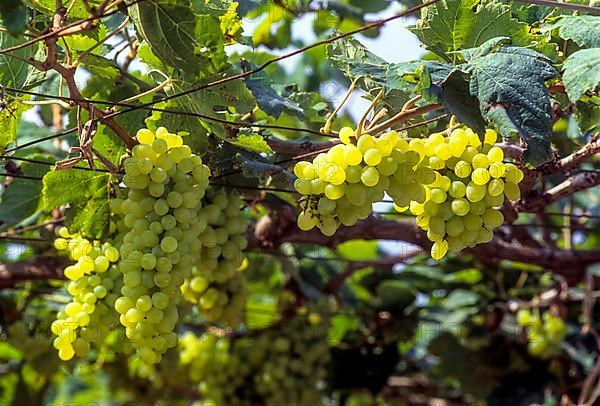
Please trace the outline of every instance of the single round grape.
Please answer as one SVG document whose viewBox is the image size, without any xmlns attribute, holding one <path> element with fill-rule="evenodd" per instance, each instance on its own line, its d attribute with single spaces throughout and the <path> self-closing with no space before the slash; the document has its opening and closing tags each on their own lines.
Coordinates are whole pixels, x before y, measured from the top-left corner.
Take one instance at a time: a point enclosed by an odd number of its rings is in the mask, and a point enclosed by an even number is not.
<svg viewBox="0 0 600 406">
<path fill-rule="evenodd" d="M 445 240 L 441 240 L 439 241 L 435 241 L 432 246 L 431 249 L 431 256 L 434 260 L 438 260 L 442 258 L 447 254 L 448 250 L 448 242 Z"/>
<path fill-rule="evenodd" d="M 469 201 L 463 198 L 457 198 L 451 202 L 452 211 L 458 216 L 465 216 L 468 212 L 469 214 L 470 206 Z"/>
<path fill-rule="evenodd" d="M 490 175 L 487 169 L 481 168 L 477 168 L 472 172 L 471 177 L 472 181 L 477 185 L 485 185 L 490 179 Z"/>
<path fill-rule="evenodd" d="M 317 225 L 317 222 L 315 218 L 310 214 L 306 211 L 304 211 L 298 216 L 297 223 L 299 228 L 304 231 L 307 231 L 313 228 Z"/>
<path fill-rule="evenodd" d="M 367 167 L 362 170 L 361 176 L 361 180 L 364 185 L 369 186 L 374 186 L 378 183 L 379 179 L 379 173 L 376 168 L 372 167 Z"/>
</svg>

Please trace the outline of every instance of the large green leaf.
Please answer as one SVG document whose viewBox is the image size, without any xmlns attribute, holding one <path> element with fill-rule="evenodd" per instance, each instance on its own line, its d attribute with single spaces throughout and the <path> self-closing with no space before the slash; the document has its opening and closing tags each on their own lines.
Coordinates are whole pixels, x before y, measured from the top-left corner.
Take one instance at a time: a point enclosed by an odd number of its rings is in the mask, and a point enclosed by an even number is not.
<svg viewBox="0 0 600 406">
<path fill-rule="evenodd" d="M 458 54 L 456 52 L 463 49 L 476 47 L 493 38 L 500 36 L 510 37 L 515 45 L 526 46 L 537 45 L 539 50 L 547 50 L 552 53 L 552 47 L 547 46 L 545 38 L 530 35 L 528 25 L 511 17 L 511 7 L 496 0 L 442 0 L 423 9 L 421 16 L 413 31 L 432 51 L 447 59 L 456 61 Z"/>
<path fill-rule="evenodd" d="M 7 87 L 24 88 L 42 78 L 42 74 L 30 65 L 20 59 L 28 60 L 29 58 L 34 57 L 39 50 L 39 42 L 34 45 L 28 46 L 12 52 L 17 58 L 4 54 L 0 55 L 0 84 Z M 19 45 L 25 42 L 25 37 L 15 38 L 5 32 L 0 32 L 0 49 L 4 49 Z"/>
<path fill-rule="evenodd" d="M 529 144 L 526 157 L 529 162 L 537 165 L 551 158 L 550 149 L 551 123 L 551 109 L 550 98 L 544 82 L 558 74 L 550 64 L 551 61 L 533 50 L 503 45 L 507 38 L 498 38 L 488 41 L 477 49 L 465 53 L 470 62 L 460 67 L 471 74 L 470 89 L 471 94 L 479 99 L 481 110 L 485 117 L 495 123 L 504 135 L 515 131 Z"/>
<path fill-rule="evenodd" d="M 0 228 L 7 226 L 16 225 L 34 214 L 40 207 L 40 200 L 42 189 L 42 184 L 39 180 L 33 179 L 15 178 L 6 186 L 1 196 L 0 203 Z M 26 176 L 37 177 L 43 176 L 50 169 L 50 162 L 47 166 L 24 162 L 20 167 L 20 173 Z M 40 160 L 46 157 L 40 154 L 36 154 L 27 157 L 27 158 Z"/>
<path fill-rule="evenodd" d="M 99 238 L 103 236 L 108 229 L 109 221 L 109 191 L 108 187 L 110 176 L 109 174 L 83 170 L 74 168 L 66 170 L 55 170 L 48 173 L 44 176 L 42 193 L 43 199 L 43 205 L 46 210 L 69 204 L 70 208 L 67 212 L 66 224 L 71 232 L 79 232 L 88 237 Z"/>
<path fill-rule="evenodd" d="M 594 89 L 600 82 L 600 48 L 592 48 L 579 50 L 568 57 L 564 64 L 563 82 L 570 100 L 574 102 L 578 100 L 586 91 Z"/>
<path fill-rule="evenodd" d="M 600 47 L 600 16 L 582 15 L 576 16 L 561 16 L 559 20 L 551 24 L 547 24 L 541 28 L 545 31 L 558 28 L 560 37 L 564 39 L 572 40 L 580 46 L 582 47 L 589 48 Z"/>
<path fill-rule="evenodd" d="M 154 54 L 165 64 L 176 68 L 195 77 L 201 77 L 220 72 L 227 66 L 227 57 L 224 50 L 224 38 L 220 26 L 220 21 L 216 16 L 196 13 L 188 0 L 147 0 L 136 4 L 129 8 L 139 34 L 146 40 Z"/>
<path fill-rule="evenodd" d="M 481 114 L 479 107 L 479 100 L 469 92 L 469 79 L 467 74 L 457 69 L 453 69 L 446 78 L 441 81 L 432 83 L 430 88 L 437 97 L 439 101 L 444 105 L 449 112 L 457 116 L 459 120 L 467 125 L 477 133 L 483 135 L 485 131 L 485 121 Z"/>
</svg>

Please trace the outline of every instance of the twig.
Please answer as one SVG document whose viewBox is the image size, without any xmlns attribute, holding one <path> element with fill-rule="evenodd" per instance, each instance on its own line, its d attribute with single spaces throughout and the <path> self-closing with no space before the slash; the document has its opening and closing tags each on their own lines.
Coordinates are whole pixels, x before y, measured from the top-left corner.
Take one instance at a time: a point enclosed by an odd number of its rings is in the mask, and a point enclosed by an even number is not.
<svg viewBox="0 0 600 406">
<path fill-rule="evenodd" d="M 585 171 L 577 174 L 569 178 L 540 195 L 533 198 L 521 201 L 517 206 L 523 211 L 536 211 L 575 193 L 582 190 L 596 186 L 600 184 L 600 172 L 598 171 L 591 172 Z"/>
</svg>

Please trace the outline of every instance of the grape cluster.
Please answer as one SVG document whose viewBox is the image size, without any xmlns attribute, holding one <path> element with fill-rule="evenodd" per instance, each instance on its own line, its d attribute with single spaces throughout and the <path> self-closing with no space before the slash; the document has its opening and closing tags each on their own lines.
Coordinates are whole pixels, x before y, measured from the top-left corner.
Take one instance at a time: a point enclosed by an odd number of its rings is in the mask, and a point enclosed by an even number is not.
<svg viewBox="0 0 600 406">
<path fill-rule="evenodd" d="M 312 317 L 298 316 L 281 326 L 261 330 L 255 335 L 230 342 L 225 338 L 217 338 L 207 333 L 199 337 L 187 332 L 180 340 L 181 355 L 180 362 L 188 366 L 190 379 L 194 382 L 199 382 L 198 386 L 203 398 L 218 405 L 295 404 L 321 404 L 319 386 L 326 376 L 326 369 L 329 359 L 329 348 L 326 341 L 327 325 L 317 317 Z"/>
<path fill-rule="evenodd" d="M 59 235 L 54 244 L 58 251 L 67 252 L 70 258 L 76 262 L 64 269 L 64 275 L 69 281 L 66 289 L 72 297 L 71 301 L 58 312 L 56 320 L 51 326 L 51 331 L 57 336 L 53 343 L 58 352 L 59 358 L 63 360 L 70 360 L 74 355 L 85 356 L 90 349 L 90 344 L 97 343 L 102 343 L 112 329 L 118 325 L 118 321 L 113 310 L 114 305 L 122 285 L 120 273 L 116 264 L 119 258 L 119 250 L 109 243 L 102 244 L 98 241 L 90 241 L 76 234 L 72 235 L 64 227 L 59 230 Z"/>
<path fill-rule="evenodd" d="M 126 187 L 120 192 L 122 197 L 111 200 L 111 210 L 114 216 L 116 233 L 115 242 L 119 247 L 121 259 L 118 264 L 123 280 L 120 297 L 115 301 L 114 308 L 119 313 L 121 322 L 141 361 L 138 371 L 141 376 L 149 376 L 152 372 L 152 365 L 158 363 L 166 350 L 176 345 L 177 336 L 174 330 L 179 317 L 177 306 L 181 298 L 180 288 L 196 262 L 202 247 L 202 235 L 207 229 L 207 221 L 202 212 L 202 200 L 208 187 L 210 171 L 182 140 L 178 135 L 172 134 L 162 127 L 154 133 L 146 129 L 138 131 L 137 136 L 139 143 L 132 150 L 132 156 L 124 161 L 125 173 L 123 181 Z"/>
<path fill-rule="evenodd" d="M 564 339 L 567 333 L 567 329 L 564 321 L 560 318 L 555 316 L 549 312 L 544 312 L 541 318 L 538 312 L 534 314 L 530 311 L 526 309 L 522 309 L 517 314 L 516 319 L 518 324 L 527 330 L 528 342 L 528 350 L 530 354 L 537 357 L 546 358 L 556 355 L 559 351 L 559 345 Z"/>
<path fill-rule="evenodd" d="M 459 128 L 451 132 L 449 137 L 442 133 L 431 134 L 427 139 L 411 141 L 413 149 L 417 151 L 430 168 L 435 170 L 435 181 L 427 185 L 426 200 L 421 203 L 414 201 L 409 204 L 410 212 L 415 215 L 417 225 L 427 232 L 427 236 L 433 243 L 431 254 L 434 259 L 439 259 L 445 256 L 447 252 L 459 252 L 464 248 L 491 241 L 493 237 L 493 230 L 501 225 L 505 220 L 499 208 L 504 202 L 505 196 L 509 199 L 514 200 L 520 197 L 518 184 L 523 178 L 523 172 L 512 163 L 503 163 L 504 155 L 502 148 L 495 146 L 497 135 L 495 131 L 488 129 L 485 134 L 484 143 L 480 141 L 479 136 L 470 129 Z"/>
<path fill-rule="evenodd" d="M 204 317 L 209 321 L 222 321 L 230 325 L 235 325 L 246 301 L 246 296 L 244 291 L 245 279 L 243 272 L 247 266 L 247 260 L 243 253 L 248 243 L 244 236 L 247 226 L 241 209 L 242 201 L 238 194 L 229 194 L 221 189 L 209 189 L 203 200 L 203 206 L 200 214 L 208 225 L 200 237 L 202 244 L 201 256 L 192 269 L 192 275 L 186 279 L 181 289 L 185 299 L 193 303 L 197 303 Z"/>
<path fill-rule="evenodd" d="M 244 235 L 247 225 L 241 209 L 242 202 L 238 194 L 228 194 L 222 189 L 209 187 L 210 170 L 178 136 L 161 127 L 154 132 L 144 128 L 137 133 L 138 144 L 132 150 L 132 155 L 124 161 L 125 173 L 121 187 L 117 188 L 117 197 L 110 201 L 111 218 L 109 242 L 90 241 L 61 229 L 55 243 L 56 249 L 67 251 L 76 263 L 63 270 L 69 280 L 68 291 L 74 299 L 59 314 L 51 330 L 58 336 L 54 343 L 62 360 L 86 354 L 90 347 L 85 334 L 92 322 L 104 333 L 122 325 L 127 339 L 124 351 L 134 350 L 135 355 L 131 360 L 139 377 L 149 377 L 165 352 L 178 344 L 176 330 L 182 297 L 197 304 L 207 320 L 235 323 L 245 303 L 244 280 L 245 258 L 241 252 L 248 246 Z M 105 337 L 96 334 L 93 339 L 103 342 Z"/>
<path fill-rule="evenodd" d="M 188 331 L 183 334 L 179 340 L 179 363 L 187 372 L 187 378 L 191 383 L 198 384 L 206 380 L 208 376 L 218 372 L 228 361 L 230 356 L 229 352 L 230 346 L 229 340 L 224 338 L 220 338 L 212 334 L 205 333 L 200 336 Z"/>
<path fill-rule="evenodd" d="M 300 229 L 307 230 L 318 227 L 325 236 L 333 235 L 341 223 L 349 227 L 372 213 L 372 204 L 383 199 L 385 192 L 402 204 L 407 204 L 411 201 L 425 201 L 425 185 L 430 183 L 435 179 L 433 170 L 421 164 L 422 160 L 418 153 L 412 149 L 410 144 L 395 131 L 390 131 L 376 138 L 366 133 L 357 136 L 354 130 L 345 126 L 338 134 L 342 143 L 333 147 L 326 153 L 318 154 L 312 162 L 300 161 L 294 166 L 294 173 L 298 178 L 294 184 L 296 191 L 302 195 L 300 202 L 302 209 L 297 221 Z"/>
</svg>

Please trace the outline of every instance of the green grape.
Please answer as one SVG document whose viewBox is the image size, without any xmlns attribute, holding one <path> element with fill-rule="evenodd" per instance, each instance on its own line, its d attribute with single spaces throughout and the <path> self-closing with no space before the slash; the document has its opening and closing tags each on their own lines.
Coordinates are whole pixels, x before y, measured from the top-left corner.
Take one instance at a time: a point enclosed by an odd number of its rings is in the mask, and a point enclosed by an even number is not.
<svg viewBox="0 0 600 406">
<path fill-rule="evenodd" d="M 366 186 L 374 186 L 378 183 L 379 179 L 379 173 L 376 168 L 371 167 L 367 167 L 362 170 L 361 177 L 361 179 L 362 183 Z"/>
<path fill-rule="evenodd" d="M 446 233 L 451 236 L 455 237 L 461 234 L 464 230 L 464 224 L 461 218 L 462 217 L 455 216 L 446 222 Z"/>
<path fill-rule="evenodd" d="M 477 168 L 472 171 L 471 177 L 472 181 L 477 185 L 485 185 L 490 179 L 490 175 L 486 168 Z"/>
<path fill-rule="evenodd" d="M 462 160 L 457 163 L 456 164 L 454 170 L 456 175 L 461 178 L 466 178 L 470 176 L 472 171 L 471 165 L 466 161 Z"/>
<path fill-rule="evenodd" d="M 466 192 L 466 185 L 461 181 L 453 181 L 451 184 L 449 191 L 450 196 L 454 198 L 461 198 L 465 196 Z"/>
<path fill-rule="evenodd" d="M 488 194 L 492 196 L 500 196 L 503 194 L 504 190 L 504 182 L 500 179 L 492 179 L 488 184 Z"/>
<path fill-rule="evenodd" d="M 189 332 L 184 334 L 179 341 L 180 355 L 179 361 L 191 381 L 196 383 L 203 399 L 213 404 L 233 404 L 243 406 L 250 406 L 258 404 L 318 404 L 322 396 L 321 389 L 327 374 L 327 368 L 329 360 L 329 347 L 326 340 L 326 324 L 319 314 L 312 312 L 305 316 L 296 316 L 289 321 L 284 328 L 257 330 L 257 335 L 250 340 L 246 339 L 230 341 L 226 338 L 219 338 L 206 333 L 199 337 Z"/>
<path fill-rule="evenodd" d="M 377 166 L 381 161 L 383 157 L 381 152 L 379 149 L 375 148 L 371 148 L 366 151 L 363 158 L 365 163 L 370 166 Z"/>
<path fill-rule="evenodd" d="M 485 225 L 490 226 L 488 227 L 494 228 L 498 227 L 503 224 L 504 218 L 502 214 L 498 209 L 488 208 L 483 214 L 482 219 Z"/>
<path fill-rule="evenodd" d="M 504 185 L 504 193 L 506 197 L 510 200 L 515 201 L 520 199 L 521 195 L 520 189 L 519 189 L 518 185 L 512 182 L 508 181 L 506 181 Z"/>
<path fill-rule="evenodd" d="M 466 187 L 466 195 L 467 199 L 471 202 L 478 202 L 482 200 L 485 196 L 487 192 L 486 186 L 478 185 L 473 182 L 469 182 L 469 183 Z"/>
<path fill-rule="evenodd" d="M 431 257 L 436 260 L 438 260 L 442 258 L 447 254 L 448 250 L 448 242 L 444 240 L 440 240 L 442 241 L 435 241 L 432 246 L 431 249 Z"/>
<path fill-rule="evenodd" d="M 465 216 L 468 212 L 469 214 L 470 206 L 468 200 L 461 198 L 457 198 L 452 201 L 451 204 L 452 209 L 453 213 L 457 215 L 458 216 Z"/>
</svg>

